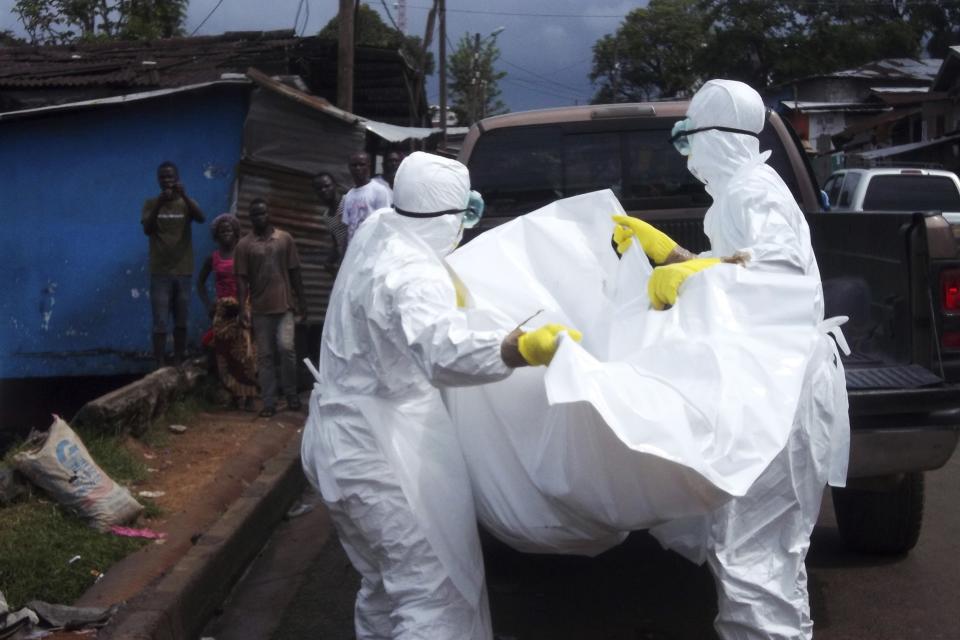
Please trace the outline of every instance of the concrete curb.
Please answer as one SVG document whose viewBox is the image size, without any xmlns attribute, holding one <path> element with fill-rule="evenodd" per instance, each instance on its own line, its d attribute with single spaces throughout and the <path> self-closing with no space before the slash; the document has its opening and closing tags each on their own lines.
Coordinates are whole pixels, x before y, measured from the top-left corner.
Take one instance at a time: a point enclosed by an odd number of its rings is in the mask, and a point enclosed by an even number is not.
<svg viewBox="0 0 960 640">
<path fill-rule="evenodd" d="M 273 529 L 306 485 L 300 462 L 300 437 L 294 437 L 281 453 L 267 461 L 258 477 L 165 576 L 130 600 L 97 636 L 103 640 L 183 640 L 197 637 L 206 622 L 225 598 L 233 585 L 269 537 Z"/>
</svg>

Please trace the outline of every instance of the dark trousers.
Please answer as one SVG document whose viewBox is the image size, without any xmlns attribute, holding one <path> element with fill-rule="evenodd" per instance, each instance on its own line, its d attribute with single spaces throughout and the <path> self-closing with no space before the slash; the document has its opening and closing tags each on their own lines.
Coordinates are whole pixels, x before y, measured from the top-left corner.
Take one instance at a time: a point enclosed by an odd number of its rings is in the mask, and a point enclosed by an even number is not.
<svg viewBox="0 0 960 640">
<path fill-rule="evenodd" d="M 253 330 L 257 351 L 258 376 L 264 407 L 275 407 L 277 398 L 277 383 L 275 365 L 275 353 L 280 355 L 280 379 L 282 390 L 286 398 L 296 396 L 296 380 L 295 325 L 293 313 L 289 311 L 281 314 L 252 314 Z"/>
<path fill-rule="evenodd" d="M 174 327 L 180 329 L 186 329 L 188 322 L 188 313 L 191 290 L 191 276 L 184 275 L 151 274 L 150 287 L 151 304 L 153 323 L 153 333 L 168 334 L 168 319 L 172 310 L 174 321 Z"/>
</svg>

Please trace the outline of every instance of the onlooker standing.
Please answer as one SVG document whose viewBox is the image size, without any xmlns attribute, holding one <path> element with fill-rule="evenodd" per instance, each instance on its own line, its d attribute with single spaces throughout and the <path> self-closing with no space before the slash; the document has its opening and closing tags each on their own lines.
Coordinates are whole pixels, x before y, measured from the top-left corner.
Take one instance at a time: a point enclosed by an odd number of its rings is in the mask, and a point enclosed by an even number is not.
<svg viewBox="0 0 960 640">
<path fill-rule="evenodd" d="M 237 282 L 238 298 L 241 321 L 249 325 L 251 315 L 257 354 L 258 375 L 263 401 L 260 417 L 270 417 L 276 413 L 277 386 L 274 358 L 276 351 L 280 356 L 281 386 L 290 410 L 299 410 L 301 406 L 296 389 L 296 369 L 294 339 L 295 322 L 294 309 L 298 314 L 297 321 L 305 321 L 307 313 L 298 253 L 291 234 L 273 227 L 269 220 L 267 203 L 261 199 L 256 199 L 251 203 L 249 211 L 253 232 L 240 239 L 234 254 L 234 270 L 238 277 Z M 247 307 L 247 293 L 250 301 Z"/>
<path fill-rule="evenodd" d="M 383 173 L 372 178 L 392 190 L 396 173 L 403 159 L 403 154 L 397 151 L 390 151 L 385 154 L 383 161 Z"/>
<path fill-rule="evenodd" d="M 359 226 L 371 213 L 378 209 L 392 206 L 392 194 L 389 188 L 377 181 L 371 181 L 370 162 L 368 154 L 364 152 L 359 152 L 352 155 L 349 160 L 349 170 L 356 186 L 345 194 L 342 203 L 342 218 L 348 228 L 347 241 L 351 239 Z"/>
<path fill-rule="evenodd" d="M 150 292 L 153 322 L 153 352 L 159 368 L 164 366 L 168 316 L 172 308 L 174 322 L 174 362 L 178 365 L 182 362 L 185 354 L 193 262 L 191 222 L 203 223 L 205 218 L 197 203 L 186 195 L 176 166 L 167 160 L 158 166 L 157 177 L 161 192 L 157 197 L 147 199 L 143 206 L 141 220 L 144 232 L 149 238 L 150 268 L 151 277 Z"/>
<path fill-rule="evenodd" d="M 333 241 L 333 251 L 328 257 L 325 267 L 328 271 L 335 272 L 343 257 L 346 247 L 348 230 L 342 218 L 342 206 L 343 194 L 331 174 L 322 171 L 313 177 L 312 184 L 313 188 L 320 202 L 321 214 Z"/>
<path fill-rule="evenodd" d="M 213 346 L 216 356 L 218 376 L 222 384 L 232 395 L 232 401 L 236 407 L 251 410 L 257 393 L 256 378 L 256 358 L 249 326 L 244 326 L 239 311 L 237 279 L 234 269 L 235 248 L 241 236 L 239 220 L 234 215 L 226 213 L 217 217 L 211 225 L 211 232 L 219 247 L 204 261 L 198 276 L 198 293 L 213 321 Z M 213 272 L 216 298 L 212 304 L 208 296 L 206 281 Z"/>
</svg>

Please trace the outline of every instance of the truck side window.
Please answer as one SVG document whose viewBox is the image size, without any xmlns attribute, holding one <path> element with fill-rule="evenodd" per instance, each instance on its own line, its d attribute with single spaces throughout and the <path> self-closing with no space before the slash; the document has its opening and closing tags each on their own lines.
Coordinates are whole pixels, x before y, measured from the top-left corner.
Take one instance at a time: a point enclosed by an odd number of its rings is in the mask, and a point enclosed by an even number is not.
<svg viewBox="0 0 960 640">
<path fill-rule="evenodd" d="M 844 174 L 840 174 L 830 177 L 824 187 L 824 189 L 828 195 L 831 205 L 839 205 L 839 195 L 843 182 Z"/>
<path fill-rule="evenodd" d="M 797 202 L 803 202 L 796 173 L 791 165 L 785 148 L 777 132 L 768 121 L 759 136 L 761 153 L 770 150 L 771 154 L 767 162 L 780 176 L 786 184 Z"/>
<path fill-rule="evenodd" d="M 852 196 L 861 178 L 860 173 L 847 173 L 843 182 L 838 201 L 838 207 L 842 207 L 845 208 L 850 207 Z"/>
</svg>

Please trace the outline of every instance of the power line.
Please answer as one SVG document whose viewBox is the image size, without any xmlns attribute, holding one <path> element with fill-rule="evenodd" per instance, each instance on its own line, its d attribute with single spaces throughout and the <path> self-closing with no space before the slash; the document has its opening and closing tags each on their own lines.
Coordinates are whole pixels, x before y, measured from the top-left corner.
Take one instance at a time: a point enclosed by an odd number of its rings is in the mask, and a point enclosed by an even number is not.
<svg viewBox="0 0 960 640">
<path fill-rule="evenodd" d="M 197 33 L 197 32 L 217 10 L 223 2 L 223 0 L 218 0 L 217 4 L 213 8 L 194 30 L 190 34 L 191 37 Z"/>
<path fill-rule="evenodd" d="M 459 13 L 481 15 L 545 18 L 598 19 L 617 19 L 622 20 L 626 18 L 628 14 L 582 14 L 560 13 L 511 12 L 499 11 L 460 9 L 446 8 L 447 13 Z M 824 8 L 843 6 L 888 6 L 891 0 L 795 0 L 799 4 L 810 6 L 824 6 Z M 911 6 L 950 6 L 954 5 L 954 0 L 911 0 Z M 430 7 L 415 5 L 407 5 L 408 9 L 430 10 Z"/>
<path fill-rule="evenodd" d="M 522 79 L 506 77 L 498 81 L 511 84 L 521 89 L 553 97 L 571 101 L 576 101 L 583 100 L 582 96 L 576 95 L 564 94 L 535 85 L 531 85 Z"/>
<path fill-rule="evenodd" d="M 447 8 L 446 12 L 457 13 L 489 15 L 524 17 L 553 18 L 579 18 L 622 19 L 627 16 L 623 14 L 610 15 L 598 14 L 558 14 L 542 13 L 520 12 L 508 12 L 462 9 L 453 9 Z M 429 7 L 413 5 L 407 5 L 407 8 L 429 10 Z"/>
<path fill-rule="evenodd" d="M 541 79 L 551 84 L 570 90 L 579 91 L 579 88 L 573 87 L 546 77 L 540 74 L 508 61 L 501 57 L 500 60 L 506 64 L 519 70 Z"/>
</svg>

